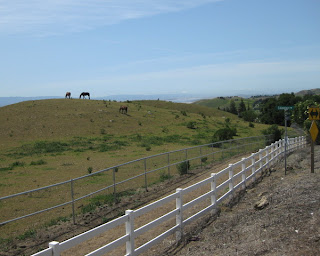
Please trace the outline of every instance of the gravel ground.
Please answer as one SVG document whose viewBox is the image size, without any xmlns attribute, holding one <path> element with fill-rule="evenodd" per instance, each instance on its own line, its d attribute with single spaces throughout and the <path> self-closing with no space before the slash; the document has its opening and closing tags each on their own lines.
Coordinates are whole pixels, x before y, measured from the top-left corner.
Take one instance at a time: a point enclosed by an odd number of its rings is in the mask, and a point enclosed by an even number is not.
<svg viewBox="0 0 320 256">
<path fill-rule="evenodd" d="M 293 256 L 298 255 L 320 255 L 320 146 L 315 146 L 315 173 L 311 173 L 310 164 L 310 146 L 304 149 L 293 153 L 287 158 L 287 176 L 284 170 L 284 160 L 279 163 L 267 172 L 255 186 L 250 187 L 238 197 L 238 202 L 228 207 L 222 206 L 218 217 L 207 221 L 202 230 L 189 236 L 179 246 L 167 251 L 164 255 L 181 255 L 185 256 L 212 255 L 283 255 Z"/>
</svg>

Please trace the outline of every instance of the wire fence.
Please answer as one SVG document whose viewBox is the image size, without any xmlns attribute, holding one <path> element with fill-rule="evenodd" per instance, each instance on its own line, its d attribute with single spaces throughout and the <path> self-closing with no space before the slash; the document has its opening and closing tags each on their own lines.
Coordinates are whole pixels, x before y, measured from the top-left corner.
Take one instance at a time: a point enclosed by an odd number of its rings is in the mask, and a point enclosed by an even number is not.
<svg viewBox="0 0 320 256">
<path fill-rule="evenodd" d="M 0 230 L 9 224 L 16 225 L 20 221 L 26 221 L 38 224 L 52 222 L 52 215 L 56 218 L 63 218 L 67 216 L 71 217 L 75 225 L 77 214 L 88 212 L 98 205 L 117 201 L 117 197 L 127 193 L 138 188 L 142 188 L 148 191 L 148 187 L 160 181 L 161 176 L 172 177 L 170 176 L 179 175 L 179 168 L 176 168 L 183 163 L 188 163 L 187 168 L 191 169 L 207 165 L 216 161 L 220 161 L 235 155 L 254 151 L 266 145 L 270 144 L 270 136 L 257 136 L 218 142 L 176 150 L 142 158 L 114 166 L 86 175 L 80 177 L 55 184 L 11 195 L 5 196 L 0 198 Z"/>
<path fill-rule="evenodd" d="M 217 207 L 227 200 L 235 197 L 237 193 L 246 189 L 250 184 L 263 175 L 263 172 L 282 159 L 286 155 L 285 146 L 288 153 L 294 150 L 303 149 L 306 145 L 305 137 L 300 137 L 292 138 L 286 143 L 284 139 L 276 142 L 264 148 L 237 162 L 232 164 L 216 173 L 211 173 L 211 176 L 192 185 L 185 188 L 177 188 L 176 192 L 140 208 L 133 210 L 126 210 L 125 215 L 64 241 L 60 243 L 56 241 L 48 243 L 50 247 L 33 255 L 35 256 L 60 255 L 61 252 L 67 255 L 85 255 L 90 256 L 111 255 L 139 255 L 144 252 L 155 246 L 162 247 L 179 242 L 190 229 L 190 224 L 194 222 L 205 215 L 211 215 L 217 212 Z M 169 239 L 170 243 L 158 244 L 165 239 Z M 95 240 L 94 247 L 92 241 L 93 237 Z M 90 245 L 85 242 L 91 240 Z"/>
</svg>

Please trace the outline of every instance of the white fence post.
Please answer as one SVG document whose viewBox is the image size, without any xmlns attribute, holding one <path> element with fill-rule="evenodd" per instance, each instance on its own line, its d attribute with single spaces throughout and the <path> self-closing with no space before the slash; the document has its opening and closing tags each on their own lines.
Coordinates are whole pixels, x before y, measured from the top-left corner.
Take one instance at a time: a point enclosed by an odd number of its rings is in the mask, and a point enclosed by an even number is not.
<svg viewBox="0 0 320 256">
<path fill-rule="evenodd" d="M 246 175 L 245 171 L 246 167 L 245 161 L 246 163 L 246 158 L 242 158 L 242 165 L 241 163 L 242 169 L 242 189 L 245 189 L 246 187 Z"/>
<path fill-rule="evenodd" d="M 253 153 L 251 154 L 252 168 L 253 182 L 256 180 L 256 177 L 255 170 L 256 172 L 255 163 L 256 165 L 255 160 L 255 154 Z"/>
<path fill-rule="evenodd" d="M 230 200 L 233 196 L 233 192 L 234 194 L 233 189 L 234 188 L 233 181 L 233 164 L 229 164 L 229 191 L 231 191 L 231 193 Z"/>
<path fill-rule="evenodd" d="M 60 256 L 60 246 L 59 242 L 55 241 L 53 241 L 49 243 L 49 248 L 52 248 L 52 256 Z"/>
<path fill-rule="evenodd" d="M 211 183 L 211 193 L 212 191 L 211 198 L 211 205 L 214 205 L 214 208 L 216 208 L 216 175 L 217 174 L 213 173 L 211 175 L 212 180 Z"/>
<path fill-rule="evenodd" d="M 126 242 L 126 255 L 133 256 L 134 254 L 135 247 L 134 242 L 134 219 L 133 210 L 127 210 L 126 209 L 125 214 L 128 215 L 128 221 L 126 221 L 125 226 L 126 230 L 126 234 L 129 235 L 129 241 Z"/>
<path fill-rule="evenodd" d="M 265 159 L 266 168 L 270 167 L 269 166 L 269 148 L 268 145 L 265 149 L 265 153 L 266 161 Z"/>
<path fill-rule="evenodd" d="M 262 167 L 263 163 L 262 162 L 262 149 L 260 149 L 259 152 L 259 170 L 262 171 Z"/>
<path fill-rule="evenodd" d="M 176 240 L 177 242 L 180 241 L 183 235 L 183 202 L 182 193 L 183 189 L 181 188 L 177 188 L 176 190 L 177 194 L 176 201 L 176 209 L 179 209 L 179 211 L 177 215 L 176 216 L 176 225 L 179 226 L 179 227 L 176 233 Z"/>
</svg>

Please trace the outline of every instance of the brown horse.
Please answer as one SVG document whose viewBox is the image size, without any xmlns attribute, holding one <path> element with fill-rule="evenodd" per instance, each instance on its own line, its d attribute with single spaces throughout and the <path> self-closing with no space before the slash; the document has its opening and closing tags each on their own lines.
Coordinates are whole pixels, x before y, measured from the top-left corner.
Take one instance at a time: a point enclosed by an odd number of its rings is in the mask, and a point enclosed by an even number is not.
<svg viewBox="0 0 320 256">
<path fill-rule="evenodd" d="M 69 98 L 70 100 L 71 96 L 71 92 L 66 92 L 65 98 Z"/>
<path fill-rule="evenodd" d="M 127 113 L 128 107 L 123 105 L 121 107 L 120 105 L 119 112 L 123 113 Z"/>
<path fill-rule="evenodd" d="M 81 99 L 82 96 L 84 100 L 85 99 L 85 95 L 86 97 L 87 95 L 90 100 L 90 93 L 88 92 L 82 92 L 80 95 L 79 99 Z"/>
</svg>

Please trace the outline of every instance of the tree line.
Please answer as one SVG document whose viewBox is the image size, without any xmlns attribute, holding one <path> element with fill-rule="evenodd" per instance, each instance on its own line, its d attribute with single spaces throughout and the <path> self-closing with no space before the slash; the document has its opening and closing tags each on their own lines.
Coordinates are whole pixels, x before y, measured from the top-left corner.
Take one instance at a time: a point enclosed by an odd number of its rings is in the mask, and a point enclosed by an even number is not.
<svg viewBox="0 0 320 256">
<path fill-rule="evenodd" d="M 251 122 L 258 122 L 266 124 L 284 126 L 285 125 L 284 114 L 284 110 L 278 110 L 277 106 L 292 106 L 295 108 L 287 112 L 290 118 L 288 121 L 288 126 L 290 126 L 293 122 L 306 130 L 310 130 L 311 122 L 308 118 L 308 107 L 320 107 L 320 95 L 313 95 L 309 94 L 302 96 L 297 96 L 293 93 L 284 93 L 277 96 L 272 96 L 258 101 L 258 106 L 255 110 L 254 108 L 248 104 L 247 107 L 242 98 L 237 108 L 235 101 L 231 99 L 229 106 L 226 108 L 224 110 L 237 115 L 242 118 L 246 121 Z M 275 126 L 272 128 L 276 130 Z"/>
</svg>

